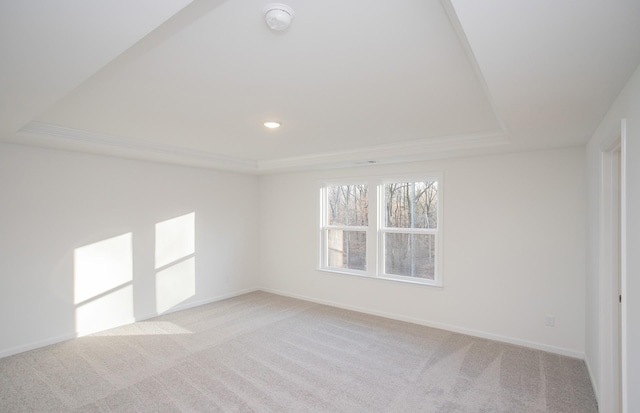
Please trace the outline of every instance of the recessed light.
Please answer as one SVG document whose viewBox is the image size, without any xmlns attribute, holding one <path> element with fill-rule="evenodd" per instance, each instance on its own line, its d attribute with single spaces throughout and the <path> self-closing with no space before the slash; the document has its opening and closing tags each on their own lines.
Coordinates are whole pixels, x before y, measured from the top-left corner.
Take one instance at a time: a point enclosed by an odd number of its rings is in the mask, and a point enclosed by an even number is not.
<svg viewBox="0 0 640 413">
<path fill-rule="evenodd" d="M 281 123 L 279 122 L 272 121 L 268 121 L 263 123 L 266 128 L 273 129 L 279 128 L 281 125 Z"/>
</svg>

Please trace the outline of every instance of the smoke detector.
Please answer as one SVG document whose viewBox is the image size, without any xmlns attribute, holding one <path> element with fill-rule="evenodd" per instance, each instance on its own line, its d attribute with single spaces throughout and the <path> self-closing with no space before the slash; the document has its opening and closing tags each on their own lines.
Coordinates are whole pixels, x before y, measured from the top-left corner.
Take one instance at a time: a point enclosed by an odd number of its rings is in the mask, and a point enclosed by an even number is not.
<svg viewBox="0 0 640 413">
<path fill-rule="evenodd" d="M 285 30 L 289 27 L 294 16 L 294 12 L 293 9 L 286 5 L 277 3 L 275 3 L 266 6 L 264 10 L 265 18 L 266 22 L 270 29 L 277 31 L 281 31 Z"/>
</svg>

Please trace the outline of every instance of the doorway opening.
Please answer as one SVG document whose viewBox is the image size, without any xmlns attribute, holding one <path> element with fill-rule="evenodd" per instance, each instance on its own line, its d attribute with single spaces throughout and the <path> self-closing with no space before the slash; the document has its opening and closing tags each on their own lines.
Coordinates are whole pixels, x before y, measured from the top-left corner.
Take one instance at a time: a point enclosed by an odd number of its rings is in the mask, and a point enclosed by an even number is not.
<svg viewBox="0 0 640 413">
<path fill-rule="evenodd" d="M 625 193 L 625 157 L 626 143 L 625 139 L 626 125 L 624 119 L 617 132 L 602 149 L 602 207 L 601 248 L 600 319 L 601 352 L 602 356 L 601 395 L 601 402 L 606 411 L 626 413 L 625 403 L 626 395 L 626 373 L 625 369 L 626 351 L 625 343 L 626 333 L 625 291 L 626 287 L 626 239 L 625 228 L 626 224 Z"/>
</svg>

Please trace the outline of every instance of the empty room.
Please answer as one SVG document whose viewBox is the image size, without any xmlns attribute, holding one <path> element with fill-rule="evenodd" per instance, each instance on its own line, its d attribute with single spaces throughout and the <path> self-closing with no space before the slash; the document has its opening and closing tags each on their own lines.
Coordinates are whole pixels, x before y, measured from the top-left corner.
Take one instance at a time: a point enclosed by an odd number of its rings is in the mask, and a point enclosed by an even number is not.
<svg viewBox="0 0 640 413">
<path fill-rule="evenodd" d="M 235 412 L 640 413 L 640 218 L 640 41 L 640 3 L 636 0 L 535 1 L 471 0 L 326 1 L 186 0 L 83 1 L 3 0 L 0 9 L 0 412 Z"/>
</svg>

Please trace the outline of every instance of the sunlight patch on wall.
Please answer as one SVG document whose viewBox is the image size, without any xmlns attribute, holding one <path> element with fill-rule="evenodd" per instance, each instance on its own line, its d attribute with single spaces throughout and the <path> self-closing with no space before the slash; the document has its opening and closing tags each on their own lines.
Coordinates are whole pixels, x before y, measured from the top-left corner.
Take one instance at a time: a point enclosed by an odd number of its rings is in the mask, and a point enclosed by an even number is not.
<svg viewBox="0 0 640 413">
<path fill-rule="evenodd" d="M 195 213 L 191 213 L 156 224 L 155 256 L 156 278 L 156 311 L 160 313 L 164 312 L 195 295 Z"/>
<path fill-rule="evenodd" d="M 156 224 L 155 257 L 155 268 L 158 269 L 187 256 L 194 254 L 195 250 L 195 213 L 191 213 Z"/>
<path fill-rule="evenodd" d="M 127 323 L 134 322 L 133 305 L 133 289 L 132 285 L 127 285 L 110 293 L 90 301 L 76 308 L 76 332 L 80 335 L 84 335 L 111 328 Z"/>
<path fill-rule="evenodd" d="M 186 299 L 195 295 L 195 256 L 185 260 L 156 273 L 156 304 L 158 312 L 163 312 L 175 306 Z"/>
<path fill-rule="evenodd" d="M 128 233 L 74 249 L 74 296 L 76 327 L 77 335 L 83 335 L 128 323 L 134 321 L 133 288 L 132 284 L 133 274 L 132 233 Z"/>
</svg>

